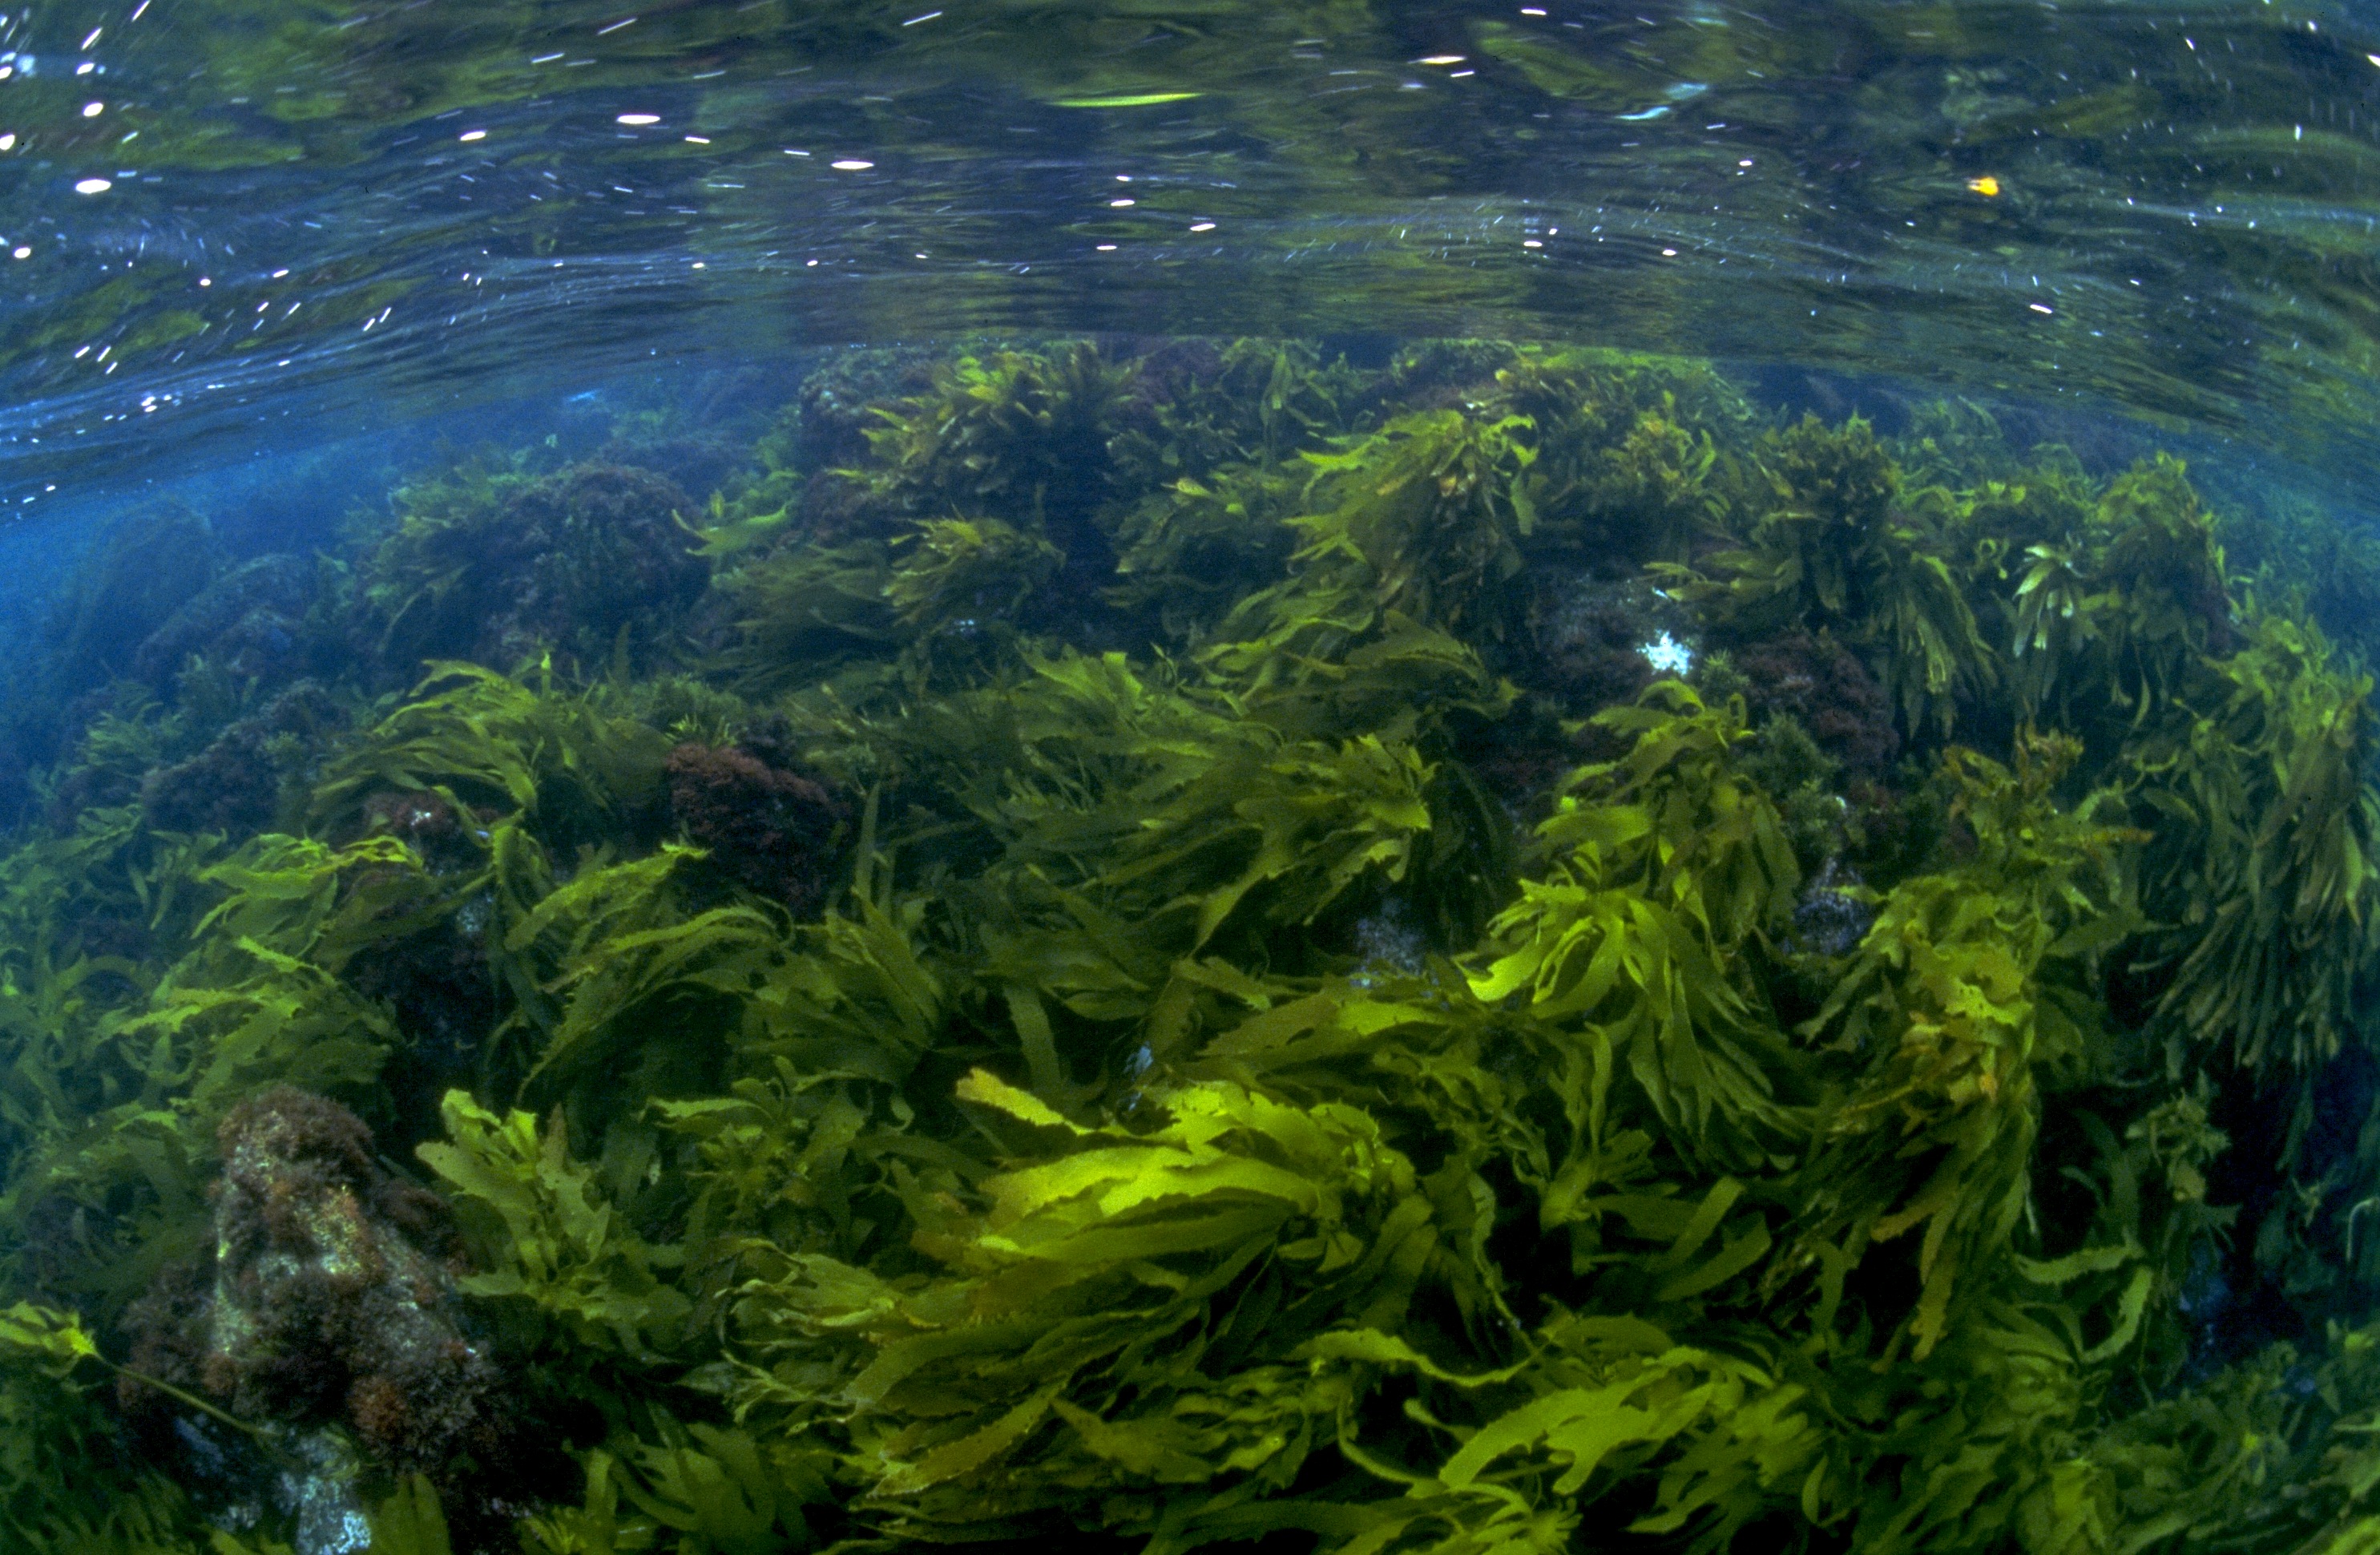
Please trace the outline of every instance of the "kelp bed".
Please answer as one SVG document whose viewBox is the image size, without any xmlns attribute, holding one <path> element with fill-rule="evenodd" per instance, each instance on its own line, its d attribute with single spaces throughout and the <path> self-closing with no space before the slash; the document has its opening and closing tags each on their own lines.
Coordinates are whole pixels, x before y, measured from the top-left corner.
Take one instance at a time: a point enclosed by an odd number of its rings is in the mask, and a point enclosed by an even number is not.
<svg viewBox="0 0 2380 1555">
<path fill-rule="evenodd" d="M 2378 1549 L 2380 1070 L 2358 1025 L 2374 949 L 2371 683 L 2356 646 L 2364 553 L 2303 517 L 2217 520 L 2170 458 L 2104 468 L 1947 405 L 1896 431 L 1765 413 L 1703 363 L 1493 343 L 1422 343 L 1364 363 L 1301 343 L 1172 341 L 848 352 L 752 439 L 641 416 L 589 456 L 482 454 L 410 478 L 325 554 L 227 557 L 189 514 L 139 517 L 86 562 L 11 698 L 36 774 L 0 883 L 0 1545 L 25 1550 L 719 1552 L 927 1546 L 1474 1555 L 1577 1549 L 2301 1551 Z"/>
</svg>

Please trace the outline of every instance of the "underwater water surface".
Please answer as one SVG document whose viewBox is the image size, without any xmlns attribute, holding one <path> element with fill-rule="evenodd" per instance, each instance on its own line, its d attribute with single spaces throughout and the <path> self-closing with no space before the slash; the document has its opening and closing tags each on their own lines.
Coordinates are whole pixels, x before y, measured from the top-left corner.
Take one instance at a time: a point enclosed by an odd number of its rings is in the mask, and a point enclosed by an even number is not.
<svg viewBox="0 0 2380 1555">
<path fill-rule="evenodd" d="M 2380 335 L 2380 15 L 2365 5 L 1117 0 L 0 0 L 0 1555 L 882 1555 L 929 1549 L 1288 1555 L 2367 1555 L 2380 1549 L 2380 578 L 2374 344 Z"/>
</svg>

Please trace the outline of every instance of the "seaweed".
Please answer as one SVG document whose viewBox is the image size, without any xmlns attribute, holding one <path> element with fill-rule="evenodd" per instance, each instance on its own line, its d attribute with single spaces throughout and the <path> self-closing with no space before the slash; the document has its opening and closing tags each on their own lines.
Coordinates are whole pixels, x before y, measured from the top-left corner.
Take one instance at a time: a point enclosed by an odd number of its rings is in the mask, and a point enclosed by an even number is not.
<svg viewBox="0 0 2380 1555">
<path fill-rule="evenodd" d="M 309 1550 L 367 1523 L 376 1549 L 439 1555 L 1075 1544 L 1172 1553 L 1248 1542 L 1342 1555 L 1536 1550 L 2313 1551 L 2370 1542 L 2380 1074 L 2368 1039 L 2375 917 L 2371 679 L 2303 615 L 2312 591 L 2168 458 L 2095 477 L 2052 444 L 2019 451 L 1985 415 L 1944 409 L 1888 442 L 1863 420 L 1773 422 L 1705 363 L 1511 342 L 1070 342 L 834 356 L 748 449 L 687 445 L 678 468 L 725 472 L 704 510 L 654 475 L 543 451 L 441 458 L 321 560 L 199 568 L 105 643 L 63 631 L 42 663 L 42 802 L 0 859 L 0 1542 L 34 1550 Z M 2230 576 L 2230 535 L 2264 548 L 2254 585 Z M 620 428 L 620 450 L 677 435 L 653 418 Z"/>
<path fill-rule="evenodd" d="M 1750 637 L 1787 630 L 1828 631 L 1882 658 L 1886 684 L 1908 734 L 1949 732 L 1960 699 L 1980 697 L 1999 679 L 1998 657 L 1984 639 L 1961 580 L 1951 569 L 1929 504 L 1904 502 L 1900 473 L 1865 422 L 1854 418 L 1837 430 L 1809 418 L 1762 441 L 1756 454 L 1771 491 L 1751 525 L 1745 548 L 1717 553 L 1706 564 L 1722 576 L 1712 583 L 1672 563 L 1666 565 L 1688 597 L 1709 609 L 1721 627 Z"/>
<path fill-rule="evenodd" d="M 1119 494 L 1107 449 L 1131 367 L 1111 362 L 1091 345 L 1075 341 L 1038 350 L 963 356 L 938 368 L 929 391 L 878 411 L 885 424 L 868 430 L 872 464 L 861 473 L 872 496 L 891 512 L 919 519 L 997 519 L 1054 546 L 1069 577 L 1097 583 L 1112 571 L 1114 553 L 1097 511 Z"/>
<path fill-rule="evenodd" d="M 468 467 L 397 491 L 395 524 L 364 558 L 358 579 L 364 601 L 380 626 L 377 649 L 396 676 L 415 675 L 424 661 L 466 658 L 502 671 L 516 668 L 547 651 L 595 667 L 623 656 L 647 670 L 674 653 L 673 635 L 707 582 L 707 569 L 686 544 L 686 525 L 699 508 L 676 484 L 650 471 L 589 461 L 540 476 L 496 465 Z"/>
</svg>

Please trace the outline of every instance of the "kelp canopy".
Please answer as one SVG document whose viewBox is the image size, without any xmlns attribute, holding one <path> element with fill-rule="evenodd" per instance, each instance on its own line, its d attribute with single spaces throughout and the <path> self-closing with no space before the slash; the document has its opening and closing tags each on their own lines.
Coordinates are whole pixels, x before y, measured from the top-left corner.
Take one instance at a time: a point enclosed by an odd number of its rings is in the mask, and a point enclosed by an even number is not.
<svg viewBox="0 0 2380 1555">
<path fill-rule="evenodd" d="M 2171 458 L 2105 469 L 1947 406 L 1895 431 L 1765 412 L 1704 363 L 1497 342 L 1424 343 L 1366 361 L 1295 341 L 1063 342 L 847 353 L 744 443 L 647 418 L 589 457 L 492 452 L 414 474 L 332 554 L 237 556 L 185 513 L 130 519 L 61 601 L 43 660 L 13 666 L 30 781 L 0 896 L 0 1546 L 32 1551 L 887 1551 L 917 1546 L 1464 1555 L 1572 1550 L 2351 1551 L 2379 1548 L 2380 1072 L 2364 1023 L 2374 936 L 2373 719 L 2350 555 L 2312 573 L 2288 523 L 2214 513 Z"/>
</svg>

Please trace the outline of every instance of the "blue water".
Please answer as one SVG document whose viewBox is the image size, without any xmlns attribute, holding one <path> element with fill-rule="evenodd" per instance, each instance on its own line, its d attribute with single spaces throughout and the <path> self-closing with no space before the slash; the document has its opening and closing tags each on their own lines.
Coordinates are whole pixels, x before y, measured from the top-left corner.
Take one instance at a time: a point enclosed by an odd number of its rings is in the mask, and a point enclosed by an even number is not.
<svg viewBox="0 0 2380 1555">
<path fill-rule="evenodd" d="M 2335 475 L 2371 468 L 2360 398 L 2368 358 L 2380 31 L 2356 6 L 1966 4 L 1215 6 L 756 5 L 273 6 L 135 4 L 19 7 L 0 27 L 0 230 L 6 346 L 0 349 L 0 501 L 13 513 L 90 483 L 388 431 L 467 405 L 567 396 L 647 367 L 969 330 L 1512 335 L 1658 346 L 2149 418 L 2164 431 L 2210 431 Z"/>
</svg>

